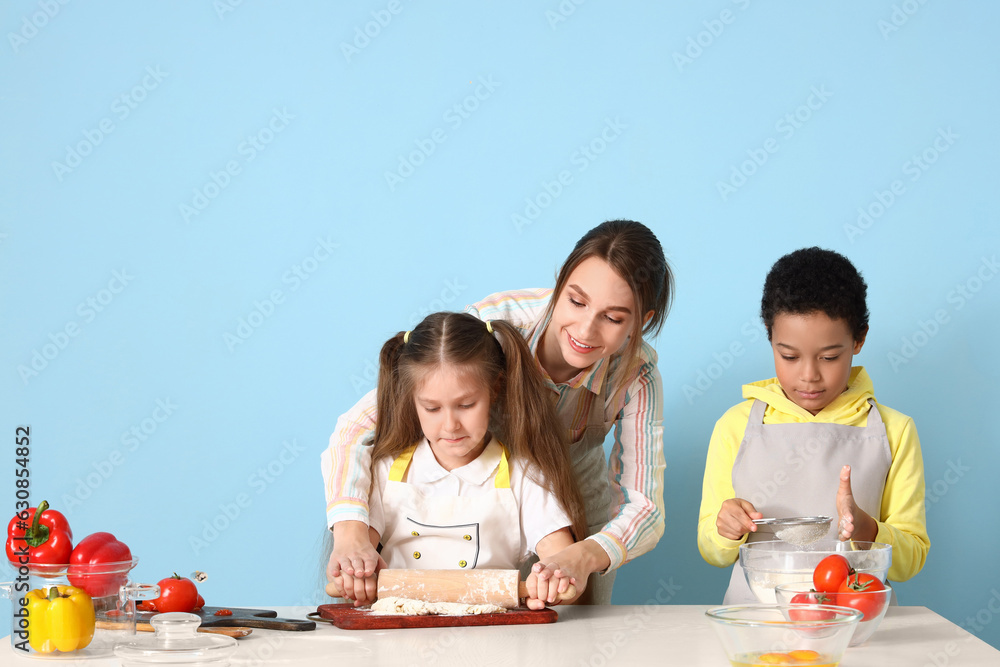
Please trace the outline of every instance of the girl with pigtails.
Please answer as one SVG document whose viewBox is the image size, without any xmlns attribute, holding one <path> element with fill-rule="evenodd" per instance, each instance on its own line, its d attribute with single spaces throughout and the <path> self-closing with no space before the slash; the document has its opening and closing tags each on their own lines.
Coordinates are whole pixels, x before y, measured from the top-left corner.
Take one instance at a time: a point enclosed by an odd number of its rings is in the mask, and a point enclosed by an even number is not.
<svg viewBox="0 0 1000 667">
<path fill-rule="evenodd" d="M 655 351 L 646 339 L 660 332 L 673 297 L 673 277 L 659 241 L 650 229 L 635 221 L 615 220 L 600 224 L 580 238 L 558 273 L 554 289 L 527 289 L 496 293 L 466 308 L 466 312 L 483 321 L 506 321 L 519 332 L 544 380 L 546 401 L 554 406 L 563 442 L 567 443 L 571 472 L 583 496 L 587 536 L 527 567 L 540 583 L 558 579 L 560 592 L 571 581 L 583 594 L 576 603 L 608 604 L 617 567 L 653 549 L 664 531 L 662 387 Z M 327 569 L 328 580 L 345 576 L 344 596 L 361 601 L 371 599 L 374 592 L 371 582 L 380 560 L 368 538 L 373 436 L 382 408 L 372 392 L 339 419 L 321 460 L 327 503 L 327 523 L 334 537 Z M 512 446 L 532 448 L 532 442 L 517 442 Z M 605 453 L 604 442 L 610 436 L 610 456 Z"/>
<path fill-rule="evenodd" d="M 372 487 L 369 496 L 369 537 L 373 547 L 381 544 L 382 567 L 421 569 L 515 569 L 534 552 L 543 558 L 561 551 L 586 534 L 582 499 L 577 488 L 555 410 L 528 347 L 517 328 L 503 321 L 485 322 L 465 313 L 434 313 L 413 329 L 390 338 L 381 349 L 377 391 L 378 418 L 375 425 Z M 539 587 L 536 574 L 527 580 L 529 608 L 544 608 L 544 600 L 570 584 L 555 576 Z M 343 574 L 333 580 L 340 590 L 345 586 Z M 374 589 L 378 574 L 364 582 Z"/>
</svg>

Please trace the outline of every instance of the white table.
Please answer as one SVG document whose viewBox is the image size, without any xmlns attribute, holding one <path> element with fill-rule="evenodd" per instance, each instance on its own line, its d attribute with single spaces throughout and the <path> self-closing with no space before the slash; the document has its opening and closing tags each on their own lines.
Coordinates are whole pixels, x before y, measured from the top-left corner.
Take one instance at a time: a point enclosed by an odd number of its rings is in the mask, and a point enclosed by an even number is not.
<svg viewBox="0 0 1000 667">
<path fill-rule="evenodd" d="M 560 609 L 560 619 L 555 624 L 421 629 L 350 631 L 319 622 L 316 632 L 290 632 L 254 630 L 252 635 L 240 640 L 232 664 L 249 666 L 294 665 L 329 667 L 340 665 L 431 665 L 435 667 L 493 665 L 561 667 L 604 667 L 608 665 L 671 665 L 727 667 L 728 663 L 712 627 L 703 615 L 708 606 L 642 605 L 638 606 L 571 607 Z M 864 645 L 849 649 L 841 663 L 842 667 L 895 666 L 1000 666 L 1000 652 L 925 607 L 891 607 L 878 632 Z M 6 638 L 0 664 L 40 665 L 40 661 L 13 655 Z M 313 607 L 260 607 L 274 609 L 281 618 L 303 618 Z M 74 667 L 121 667 L 117 660 L 112 658 L 74 662 Z"/>
</svg>

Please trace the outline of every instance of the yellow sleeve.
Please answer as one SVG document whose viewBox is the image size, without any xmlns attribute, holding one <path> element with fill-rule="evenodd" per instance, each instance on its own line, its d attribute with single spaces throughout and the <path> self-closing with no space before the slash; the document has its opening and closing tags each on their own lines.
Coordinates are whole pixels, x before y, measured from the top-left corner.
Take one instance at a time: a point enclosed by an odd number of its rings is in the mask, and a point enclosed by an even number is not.
<svg viewBox="0 0 1000 667">
<path fill-rule="evenodd" d="M 703 483 L 703 490 L 698 523 L 698 547 L 703 558 L 710 564 L 720 567 L 730 566 L 738 559 L 739 546 L 747 539 L 731 540 L 720 536 L 716 527 L 716 518 L 724 501 L 736 497 L 732 482 L 732 471 L 736 456 L 745 431 L 752 401 L 746 401 L 730 409 L 717 421 L 710 440 Z"/>
<path fill-rule="evenodd" d="M 926 527 L 925 504 L 925 483 L 922 457 L 918 435 L 912 419 L 893 410 L 878 406 L 886 426 L 892 458 L 883 494 L 876 541 L 891 544 L 893 548 L 892 563 L 887 577 L 895 582 L 908 580 L 923 568 L 930 545 Z"/>
</svg>

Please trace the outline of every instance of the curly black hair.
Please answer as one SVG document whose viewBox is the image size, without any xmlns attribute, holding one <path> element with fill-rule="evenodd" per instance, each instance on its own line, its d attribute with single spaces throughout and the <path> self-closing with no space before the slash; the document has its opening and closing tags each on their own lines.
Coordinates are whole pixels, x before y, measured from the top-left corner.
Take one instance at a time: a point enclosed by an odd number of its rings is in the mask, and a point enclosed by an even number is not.
<svg viewBox="0 0 1000 667">
<path fill-rule="evenodd" d="M 867 286 L 862 276 L 847 258 L 836 252 L 815 247 L 810 247 L 794 251 L 780 258 L 771 268 L 766 277 L 761 304 L 761 315 L 770 339 L 775 316 L 782 313 L 803 314 L 822 312 L 832 319 L 843 319 L 850 329 L 855 341 L 863 341 L 868 329 L 869 313 L 866 302 Z"/>
</svg>

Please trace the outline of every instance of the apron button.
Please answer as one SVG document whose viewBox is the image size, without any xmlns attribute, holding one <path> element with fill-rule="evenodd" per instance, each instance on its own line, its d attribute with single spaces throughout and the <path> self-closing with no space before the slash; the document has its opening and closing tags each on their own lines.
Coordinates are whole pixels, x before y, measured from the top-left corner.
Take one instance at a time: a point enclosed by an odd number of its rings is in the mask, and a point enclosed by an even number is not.
<svg viewBox="0 0 1000 667">
<path fill-rule="evenodd" d="M 411 531 L 411 535 L 414 536 L 419 536 L 419 533 L 416 531 Z"/>
<path fill-rule="evenodd" d="M 459 562 L 459 567 L 463 568 L 467 567 L 467 561 L 463 560 L 462 560 L 460 561 Z"/>
<path fill-rule="evenodd" d="M 472 537 L 472 536 L 467 534 L 463 536 L 463 539 L 467 541 L 471 541 Z"/>
<path fill-rule="evenodd" d="M 418 551 L 416 551 L 412 553 L 414 559 L 419 559 L 421 556 L 420 552 Z"/>
</svg>

